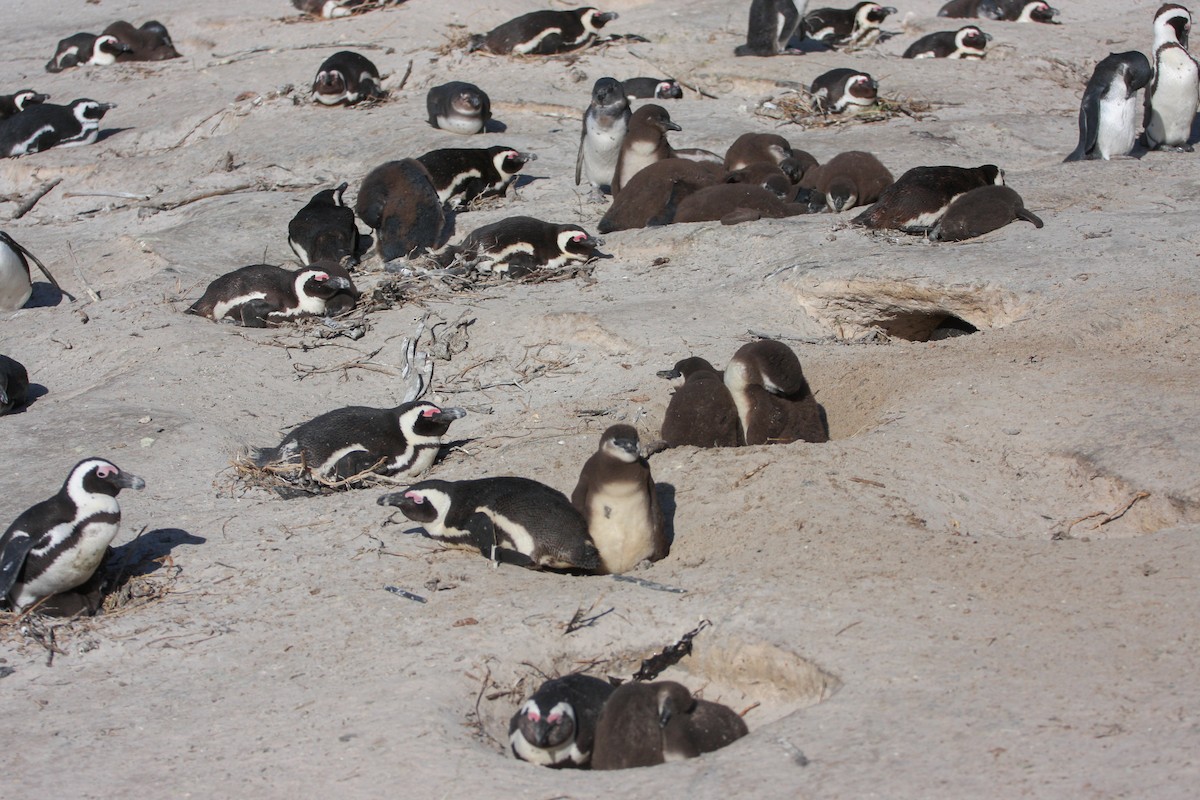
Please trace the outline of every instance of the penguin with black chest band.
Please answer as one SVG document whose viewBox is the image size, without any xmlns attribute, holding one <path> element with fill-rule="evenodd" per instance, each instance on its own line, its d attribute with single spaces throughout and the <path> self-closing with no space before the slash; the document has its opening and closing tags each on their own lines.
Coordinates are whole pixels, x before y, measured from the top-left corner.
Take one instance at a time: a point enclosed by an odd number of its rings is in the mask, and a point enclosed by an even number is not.
<svg viewBox="0 0 1200 800">
<path fill-rule="evenodd" d="M 329 479 L 345 479 L 369 470 L 381 475 L 415 478 L 427 471 L 438 455 L 442 441 L 452 422 L 465 416 L 466 410 L 459 408 L 441 408 L 427 401 L 413 401 L 391 409 L 354 406 L 337 409 L 320 415 L 291 431 L 277 447 L 252 449 L 251 458 L 257 466 L 301 463 L 321 477 Z"/>
<path fill-rule="evenodd" d="M 889 170 L 873 154 L 862 151 L 848 151 L 839 154 L 817 169 L 814 181 L 814 190 L 809 202 L 809 212 L 826 209 L 838 213 L 857 207 L 874 203 L 894 180 Z"/>
<path fill-rule="evenodd" d="M 0 230 L 0 311 L 12 311 L 21 308 L 31 298 L 33 289 L 30 270 L 27 259 L 32 259 L 53 286 L 70 299 L 75 299 L 64 292 L 43 263 L 32 253 L 6 233 Z"/>
<path fill-rule="evenodd" d="M 43 103 L 51 97 L 46 94 L 39 93 L 29 89 L 24 89 L 9 95 L 0 95 L 0 122 L 22 111 L 29 106 Z"/>
<path fill-rule="evenodd" d="M 983 18 L 1000 21 L 1035 22 L 1050 24 L 1058 24 L 1054 19 L 1058 11 L 1042 0 L 950 0 L 939 11 L 937 16 L 955 18 Z"/>
<path fill-rule="evenodd" d="M 471 135 L 484 132 L 488 123 L 492 118 L 490 99 L 484 91 L 474 84 L 458 81 L 453 81 L 432 88 L 427 92 L 426 103 L 429 123 L 432 127 L 454 133 L 465 135 Z"/>
<path fill-rule="evenodd" d="M 0 415 L 6 414 L 23 405 L 26 401 L 29 382 L 27 370 L 23 364 L 7 356 L 0 354 Z"/>
<path fill-rule="evenodd" d="M 514 757 L 545 767 L 586 767 L 590 762 L 596 722 L 604 704 L 615 689 L 608 681 L 579 673 L 573 673 L 544 682 L 510 719 L 509 740 Z"/>
<path fill-rule="evenodd" d="M 977 237 L 1005 226 L 1014 221 L 1020 220 L 1029 222 L 1039 229 L 1043 227 L 1042 220 L 1027 210 L 1020 195 L 1009 187 L 992 185 L 976 188 L 962 195 L 950 204 L 946 212 L 930 232 L 930 238 L 936 241 L 961 241 Z"/>
<path fill-rule="evenodd" d="M 637 173 L 620 193 L 597 225 L 598 232 L 602 234 L 616 231 L 672 224 L 680 203 L 692 193 L 704 187 L 717 184 L 725 178 L 724 170 L 718 165 L 679 158 L 671 158 L 653 163 Z"/>
<path fill-rule="evenodd" d="M 824 410 L 816 400 L 803 374 L 799 359 L 787 345 L 774 340 L 761 340 L 741 346 L 725 369 L 724 380 L 737 408 L 744 445 L 755 445 L 801 441 L 820 443 L 828 441 L 829 435 Z"/>
<path fill-rule="evenodd" d="M 908 59 L 940 58 L 968 60 L 980 60 L 984 58 L 987 43 L 993 38 L 975 26 L 965 26 L 955 31 L 944 31 L 931 33 L 918 39 L 904 52 L 902 57 Z"/>
<path fill-rule="evenodd" d="M 1153 21 L 1154 43 L 1153 47 L 1155 52 L 1165 44 L 1171 42 L 1178 43 L 1187 49 L 1191 23 L 1191 13 L 1187 8 L 1178 4 L 1168 3 L 1161 6 L 1155 13 Z"/>
<path fill-rule="evenodd" d="M 748 734 L 748 727 L 737 713 L 723 705 L 694 698 L 686 687 L 672 680 L 651 683 L 629 682 L 618 687 L 606 701 L 597 722 L 592 762 L 592 769 L 605 770 L 643 767 L 692 758 L 720 749 Z"/>
<path fill-rule="evenodd" d="M 353 211 L 344 204 L 343 194 L 349 185 L 345 181 L 337 187 L 320 191 L 293 217 L 288 227 L 290 245 L 303 264 L 307 265 L 317 262 L 330 261 L 340 264 L 345 258 L 350 265 L 357 264 L 358 231 Z"/>
<path fill-rule="evenodd" d="M 636 77 L 622 80 L 621 84 L 627 97 L 643 99 L 681 99 L 683 95 L 683 89 L 677 80 L 669 78 Z"/>
<path fill-rule="evenodd" d="M 70 590 L 88 581 L 100 565 L 109 545 L 117 534 L 121 515 L 117 496 L 122 489 L 142 489 L 146 484 L 141 478 L 121 470 L 109 460 L 87 457 L 73 468 L 57 494 L 29 508 L 18 517 L 0 538 L 0 599 L 5 598 L 13 609 L 21 610 L 44 598 Z"/>
<path fill-rule="evenodd" d="M 496 55 L 552 55 L 571 51 L 589 44 L 607 24 L 620 16 L 615 12 L 601 12 L 590 6 L 561 11 L 547 10 L 530 12 L 502 24 L 485 34 L 472 36 L 468 51 L 484 49 Z"/>
<path fill-rule="evenodd" d="M 97 35 L 81 32 L 60 41 L 52 58 L 45 66 L 47 72 L 56 73 L 75 66 L 87 65 L 108 66 L 116 63 L 118 56 L 131 52 L 131 48 L 111 35 Z"/>
<path fill-rule="evenodd" d="M 1134 145 L 1138 118 L 1137 109 L 1137 92 L 1148 84 L 1153 76 L 1151 66 L 1145 55 L 1136 50 L 1109 55 L 1098 63 L 1085 89 L 1079 113 L 1079 141 L 1076 149 L 1063 160 L 1069 162 L 1097 158 L 1106 160 L 1129 154 Z"/>
<path fill-rule="evenodd" d="M 1004 172 L 995 165 L 984 165 L 976 168 L 949 166 L 917 167 L 907 171 L 881 194 L 878 200 L 853 220 L 852 224 L 872 229 L 895 229 L 910 233 L 927 233 L 942 216 L 951 202 L 959 196 L 981 186 L 1004 184 Z"/>
<path fill-rule="evenodd" d="M 699 357 L 690 357 L 676 363 L 673 369 L 659 372 L 659 378 L 684 378 L 684 383 L 676 389 L 668 405 L 662 426 L 661 437 L 670 447 L 691 446 L 706 448 L 740 446 L 742 442 L 737 407 L 729 390 L 724 383 L 723 374 L 715 369 L 711 363 Z"/>
<path fill-rule="evenodd" d="M 807 4 L 806 0 L 799 8 L 794 0 L 751 0 L 746 44 L 735 47 L 735 56 L 753 56 L 766 57 L 786 53 L 795 53 L 799 51 L 789 49 L 788 45 L 800 28 L 803 11 Z"/>
<path fill-rule="evenodd" d="M 836 68 L 817 77 L 810 86 L 810 91 L 816 110 L 822 114 L 841 113 L 851 107 L 866 107 L 874 104 L 878 96 L 878 83 L 870 74 L 848 68 Z"/>
<path fill-rule="evenodd" d="M 859 2 L 849 9 L 823 8 L 808 12 L 803 18 L 803 31 L 806 37 L 823 43 L 833 48 L 852 47 L 867 47 L 878 41 L 882 32 L 881 26 L 888 16 L 897 13 L 897 9 L 874 2 Z"/>
<path fill-rule="evenodd" d="M 1192 126 L 1200 103 L 1200 67 L 1183 46 L 1176 42 L 1166 42 L 1155 53 L 1154 77 L 1146 92 L 1145 101 L 1144 133 L 1146 145 L 1151 150 L 1173 150 L 1177 152 L 1194 152 L 1190 140 Z"/>
<path fill-rule="evenodd" d="M 314 102 L 329 106 L 342 104 L 352 105 L 362 101 L 382 98 L 387 95 L 382 88 L 379 70 L 367 57 L 352 51 L 339 51 L 326 59 L 320 66 L 312 84 L 312 98 Z"/>
<path fill-rule="evenodd" d="M 674 151 L 666 137 L 667 131 L 678 131 L 682 128 L 672 121 L 666 109 L 656 104 L 648 104 L 637 109 L 631 116 L 626 135 L 621 145 L 611 186 L 612 193 L 615 198 L 624 185 L 643 168 L 658 161 L 674 157 Z"/>
<path fill-rule="evenodd" d="M 200 299 L 187 309 L 187 313 L 203 316 L 217 322 L 227 318 L 246 327 L 260 328 L 278 325 L 301 316 L 326 314 L 328 302 L 340 293 L 355 291 L 347 273 L 331 265 L 320 269 L 309 267 L 292 271 L 276 265 L 249 265 L 223 275 L 212 281 Z"/>
<path fill-rule="evenodd" d="M 610 77 L 601 77 L 593 86 L 590 104 L 584 113 L 575 173 L 575 183 L 579 186 L 585 180 L 591 187 L 591 195 L 594 200 L 602 200 L 605 188 L 611 190 L 622 146 L 627 135 L 632 113 L 626 91 L 621 83 Z"/>
<path fill-rule="evenodd" d="M 521 152 L 505 146 L 494 146 L 489 148 L 449 148 L 430 151 L 416 158 L 427 171 L 440 201 L 446 209 L 464 210 L 477 198 L 504 196 L 517 177 L 517 173 L 528 163 L 537 159 L 535 154 Z"/>
<path fill-rule="evenodd" d="M 405 159 L 385 163 L 375 168 L 364 178 L 354 207 L 359 218 L 376 232 L 377 250 L 384 261 L 417 256 L 443 245 L 446 233 L 443 204 L 430 173 L 418 159 Z"/>
<path fill-rule="evenodd" d="M 649 464 L 641 455 L 637 430 L 630 425 L 618 424 L 609 427 L 601 437 L 598 450 L 585 462 L 570 501 L 586 520 L 589 534 L 600 554 L 601 572 L 611 574 L 625 573 L 646 561 L 657 561 L 668 556 L 669 545 L 663 513 L 659 503 Z"/>
<path fill-rule="evenodd" d="M 116 37 L 122 43 L 128 46 L 129 50 L 117 56 L 118 62 L 135 61 L 158 61 L 179 58 L 180 54 L 175 48 L 166 27 L 158 21 L 149 21 L 137 28 L 127 21 L 121 20 L 108 25 L 101 34 Z"/>
<path fill-rule="evenodd" d="M 32 106 L 21 113 L 0 122 L 0 156 L 13 157 L 27 155 L 56 147 L 65 147 L 92 144 L 98 136 L 101 121 L 108 110 L 115 108 L 115 104 L 98 102 L 88 99 L 77 99 L 67 106 L 45 103 Z"/>
<path fill-rule="evenodd" d="M 602 241 L 590 236 L 581 226 L 546 222 L 529 216 L 515 216 L 475 229 L 458 245 L 449 247 L 437 255 L 438 264 L 448 267 L 456 263 L 464 264 L 480 272 L 517 278 L 541 269 L 557 269 L 572 263 L 584 263 L 595 256 L 595 251 Z"/>
<path fill-rule="evenodd" d="M 535 569 L 548 568 L 592 572 L 600 568 L 600 556 L 588 533 L 585 520 L 562 493 L 536 481 L 517 477 L 495 477 L 455 482 L 428 479 L 405 490 L 380 497 L 377 504 L 398 507 L 408 519 L 421 523 L 429 537 L 454 547 L 478 551 L 494 563 L 503 562 Z"/>
</svg>

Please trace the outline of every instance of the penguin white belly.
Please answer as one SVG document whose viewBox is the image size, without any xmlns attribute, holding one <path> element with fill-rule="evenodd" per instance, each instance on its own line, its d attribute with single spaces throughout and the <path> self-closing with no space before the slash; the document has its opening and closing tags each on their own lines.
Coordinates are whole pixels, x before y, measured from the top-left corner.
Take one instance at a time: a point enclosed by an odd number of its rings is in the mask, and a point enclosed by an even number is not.
<svg viewBox="0 0 1200 800">
<path fill-rule="evenodd" d="M 518 730 L 512 733 L 510 737 L 510 743 L 513 749 L 521 759 L 537 765 L 549 767 L 559 764 L 568 763 L 581 764 L 589 758 L 591 754 L 582 752 L 573 739 L 564 742 L 557 747 L 539 748 L 529 743 Z"/>
<path fill-rule="evenodd" d="M 1137 111 L 1136 95 L 1132 97 L 1124 97 L 1124 85 L 1122 81 L 1119 87 L 1110 88 L 1110 93 L 1120 93 L 1120 99 L 1102 99 L 1100 103 L 1099 126 L 1096 142 L 1096 150 L 1105 161 L 1115 156 L 1125 156 L 1131 151 L 1134 141 Z"/>
<path fill-rule="evenodd" d="M 11 311 L 19 309 L 28 301 L 32 293 L 32 285 L 24 264 L 18 255 L 11 250 L 7 245 L 0 243 L 0 311 Z"/>
<path fill-rule="evenodd" d="M 611 185 L 615 175 L 617 162 L 627 129 L 626 124 L 613 124 L 609 128 L 594 127 L 589 129 L 584 147 L 583 175 L 590 182 L 598 186 Z"/>
<path fill-rule="evenodd" d="M 658 161 L 654 156 L 659 146 L 656 142 L 642 142 L 638 141 L 633 144 L 626 153 L 626 157 L 622 165 L 621 184 L 625 187 L 634 175 L 646 167 Z"/>
<path fill-rule="evenodd" d="M 588 530 L 599 552 L 606 572 L 616 574 L 627 572 L 639 563 L 652 557 L 655 549 L 652 534 L 650 500 L 644 483 L 634 482 L 605 483 L 602 489 L 589 497 Z"/>
<path fill-rule="evenodd" d="M 1198 106 L 1197 86 L 1200 80 L 1196 63 L 1188 57 L 1187 61 L 1168 65 L 1160 63 L 1160 71 L 1155 91 L 1150 102 L 1151 111 L 1146 133 L 1151 146 L 1163 144 L 1171 146 L 1182 146 L 1187 144 Z"/>
<path fill-rule="evenodd" d="M 478 117 L 450 116 L 437 115 L 436 119 L 438 128 L 442 130 L 459 134 L 470 135 L 474 134 L 482 130 L 483 126 L 482 120 Z"/>
<path fill-rule="evenodd" d="M 12 595 L 18 607 L 24 607 L 43 597 L 72 589 L 87 581 L 99 566 L 109 545 L 118 532 L 118 525 L 107 522 L 90 522 L 82 525 L 80 541 L 49 564 L 42 573 L 29 582 L 15 586 Z"/>
<path fill-rule="evenodd" d="M 394 472 L 408 466 L 403 472 L 397 474 L 402 477 L 414 478 L 424 473 L 433 463 L 439 451 L 439 445 L 417 448 L 410 446 L 400 455 L 393 458 L 385 467 L 390 472 Z M 416 453 L 412 453 L 415 448 Z"/>
</svg>

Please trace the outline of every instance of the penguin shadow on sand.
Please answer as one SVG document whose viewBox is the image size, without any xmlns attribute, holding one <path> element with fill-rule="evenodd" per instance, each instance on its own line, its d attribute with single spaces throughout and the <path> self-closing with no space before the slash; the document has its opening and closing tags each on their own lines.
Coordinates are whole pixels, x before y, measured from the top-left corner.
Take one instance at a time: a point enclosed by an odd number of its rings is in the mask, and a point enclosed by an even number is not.
<svg viewBox="0 0 1200 800">
<path fill-rule="evenodd" d="M 22 308 L 24 309 L 56 307 L 62 303 L 64 299 L 73 300 L 75 298 L 52 284 L 44 281 L 33 281 L 32 286 L 32 293 L 29 299 Z"/>
<path fill-rule="evenodd" d="M 172 555 L 175 548 L 180 545 L 198 545 L 207 543 L 207 539 L 176 528 L 162 528 L 149 531 L 124 544 L 110 548 L 101 570 L 109 575 L 126 581 L 135 578 L 149 575 L 162 569 L 165 558 Z"/>
<path fill-rule="evenodd" d="M 98 133 L 94 143 L 100 143 L 120 133 L 134 129 L 131 127 L 123 127 L 121 128 L 109 128 L 101 129 Z"/>
</svg>

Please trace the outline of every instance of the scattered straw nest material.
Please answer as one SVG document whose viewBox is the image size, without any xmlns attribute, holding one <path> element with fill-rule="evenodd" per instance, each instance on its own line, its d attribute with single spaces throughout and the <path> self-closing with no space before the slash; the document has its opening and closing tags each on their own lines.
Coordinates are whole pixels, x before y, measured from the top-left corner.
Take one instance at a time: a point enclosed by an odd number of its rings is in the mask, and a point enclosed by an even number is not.
<svg viewBox="0 0 1200 800">
<path fill-rule="evenodd" d="M 798 125 L 804 129 L 875 123 L 903 116 L 921 120 L 935 108 L 934 103 L 920 99 L 895 96 L 880 96 L 873 105 L 836 114 L 829 114 L 818 111 L 814 96 L 805 89 L 790 89 L 759 103 L 755 110 L 756 115 Z"/>
<path fill-rule="evenodd" d="M 231 463 L 235 483 L 243 489 L 260 488 L 272 491 L 284 499 L 331 494 L 355 489 L 372 488 L 391 488 L 407 485 L 406 481 L 396 479 L 374 471 L 384 463 L 383 458 L 371 467 L 355 475 L 340 479 L 326 477 L 316 473 L 302 461 L 289 463 L 270 463 L 259 467 L 248 452 L 238 453 Z"/>
</svg>

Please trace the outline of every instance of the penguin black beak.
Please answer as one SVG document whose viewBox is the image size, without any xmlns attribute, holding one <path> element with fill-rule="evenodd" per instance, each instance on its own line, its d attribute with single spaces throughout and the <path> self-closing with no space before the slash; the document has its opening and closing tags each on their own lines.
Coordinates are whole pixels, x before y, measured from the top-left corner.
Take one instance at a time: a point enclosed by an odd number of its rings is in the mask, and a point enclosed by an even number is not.
<svg viewBox="0 0 1200 800">
<path fill-rule="evenodd" d="M 983 33 L 983 36 L 986 42 L 990 42 L 992 41 L 994 37 L 990 34 L 986 33 Z"/>
<path fill-rule="evenodd" d="M 885 7 L 880 10 L 886 15 L 892 15 L 898 13 L 898 10 L 894 7 Z"/>
<path fill-rule="evenodd" d="M 145 488 L 145 482 L 142 478 L 127 472 L 121 471 L 108 480 L 117 488 L 140 490 Z"/>
<path fill-rule="evenodd" d="M 669 120 L 664 120 L 661 124 L 664 130 L 678 131 L 682 131 L 681 126 L 674 122 Z"/>
<path fill-rule="evenodd" d="M 618 438 L 611 441 L 614 446 L 636 458 L 640 458 L 640 450 L 637 440 Z"/>
<path fill-rule="evenodd" d="M 340 276 L 331 276 L 328 281 L 328 285 L 337 289 L 351 289 L 351 284 L 348 279 Z"/>
<path fill-rule="evenodd" d="M 377 505 L 384 506 L 399 506 L 401 501 L 404 497 L 404 492 L 396 492 L 383 495 L 377 499 Z"/>
<path fill-rule="evenodd" d="M 537 161 L 538 157 L 537 154 L 533 153 L 518 152 L 518 157 L 525 162 Z"/>
<path fill-rule="evenodd" d="M 657 377 L 665 379 L 677 379 L 682 377 L 682 373 L 676 369 L 672 369 L 670 370 L 661 370 L 656 373 Z"/>
<path fill-rule="evenodd" d="M 113 103 L 97 103 L 100 109 L 106 112 L 113 109 L 117 108 L 117 104 Z"/>
<path fill-rule="evenodd" d="M 619 18 L 619 14 L 616 12 L 601 12 L 603 13 L 596 14 L 593 19 L 598 23 L 602 25 Z"/>
<path fill-rule="evenodd" d="M 432 416 L 432 419 L 439 422 L 450 422 L 464 417 L 468 412 L 464 409 L 459 407 L 443 408 L 437 413 Z"/>
<path fill-rule="evenodd" d="M 595 247 L 599 247 L 603 246 L 605 242 L 602 238 L 596 237 L 589 237 L 585 242 Z"/>
</svg>

